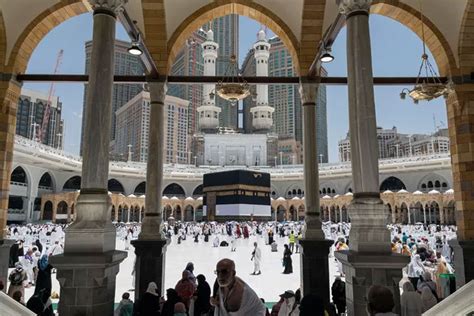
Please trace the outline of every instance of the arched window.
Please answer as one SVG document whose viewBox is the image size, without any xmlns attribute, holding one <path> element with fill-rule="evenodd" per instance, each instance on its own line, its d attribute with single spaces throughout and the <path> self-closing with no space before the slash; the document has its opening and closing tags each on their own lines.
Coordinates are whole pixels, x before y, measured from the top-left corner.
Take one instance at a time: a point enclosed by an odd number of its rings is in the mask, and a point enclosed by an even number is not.
<svg viewBox="0 0 474 316">
<path fill-rule="evenodd" d="M 40 189 L 52 190 L 53 188 L 52 178 L 48 172 L 45 172 L 40 179 L 39 184 L 40 185 L 38 185 Z"/>
<path fill-rule="evenodd" d="M 167 185 L 166 187 L 163 191 L 163 195 L 166 196 L 179 196 L 184 197 L 185 193 L 184 189 L 178 184 L 174 183 Z"/>
<path fill-rule="evenodd" d="M 79 176 L 74 176 L 67 180 L 63 187 L 63 191 L 71 191 L 80 190 L 81 184 L 81 177 Z"/>
<path fill-rule="evenodd" d="M 26 174 L 23 168 L 22 167 L 19 167 L 15 168 L 11 175 L 11 177 L 10 181 L 13 182 L 24 184 L 28 185 L 28 182 Z"/>
<path fill-rule="evenodd" d="M 391 176 L 392 177 L 389 177 L 382 182 L 380 186 L 380 191 L 382 192 L 387 190 L 394 191 L 398 191 L 404 189 L 405 191 L 406 187 L 405 185 L 399 178 L 395 177 Z"/>
<path fill-rule="evenodd" d="M 146 182 L 141 182 L 141 183 L 137 185 L 134 191 L 134 195 L 142 195 L 146 193 Z"/>
<path fill-rule="evenodd" d="M 122 184 L 117 180 L 115 179 L 112 179 L 108 180 L 108 191 L 112 192 L 113 193 L 120 193 L 124 194 L 125 192 L 125 191 Z"/>
</svg>

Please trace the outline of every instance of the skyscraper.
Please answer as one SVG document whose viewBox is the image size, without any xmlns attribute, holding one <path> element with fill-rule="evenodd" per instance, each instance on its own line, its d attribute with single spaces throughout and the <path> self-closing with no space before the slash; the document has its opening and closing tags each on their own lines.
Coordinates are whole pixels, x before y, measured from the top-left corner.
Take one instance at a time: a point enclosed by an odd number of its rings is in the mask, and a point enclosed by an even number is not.
<svg viewBox="0 0 474 316">
<path fill-rule="evenodd" d="M 116 151 L 121 154 L 121 157 L 128 157 L 129 149 L 131 153 L 131 160 L 136 161 L 147 162 L 150 115 L 150 93 L 147 91 L 142 91 L 119 109 L 116 113 L 117 120 Z M 188 111 L 189 101 L 172 96 L 166 95 L 164 102 L 164 116 L 165 114 L 164 139 L 165 148 L 163 151 L 164 163 L 189 163 L 191 159 L 188 142 L 189 138 L 188 131 Z"/>
<path fill-rule="evenodd" d="M 123 41 L 117 40 L 115 42 L 115 75 L 142 75 L 144 72 L 144 67 L 139 56 L 135 56 L 128 53 L 128 49 L 131 43 Z M 114 84 L 112 96 L 112 116 L 110 140 L 110 148 L 112 152 L 115 152 L 114 143 L 116 131 L 116 123 L 115 112 L 122 106 L 143 90 L 142 84 Z M 85 63 L 85 74 L 89 73 L 90 62 L 92 49 L 92 40 L 85 43 L 86 62 Z M 85 108 L 88 88 L 86 82 L 84 91 L 83 108 L 83 114 Z M 82 141 L 85 115 L 83 115 L 81 134 L 81 147 L 80 151 L 82 155 Z"/>
<path fill-rule="evenodd" d="M 187 40 L 185 45 L 178 53 L 171 68 L 171 75 L 196 76 L 203 75 L 204 67 L 203 50 L 201 45 L 206 39 L 206 32 L 202 29 L 193 32 L 191 37 Z M 167 95 L 175 96 L 189 101 L 188 118 L 188 131 L 190 135 L 195 134 L 198 130 L 197 108 L 202 105 L 203 97 L 203 88 L 201 84 L 177 85 L 170 84 L 168 86 Z"/>
<path fill-rule="evenodd" d="M 234 54 L 239 61 L 238 55 L 239 47 L 238 43 L 239 33 L 239 16 L 234 14 L 235 15 L 228 15 L 214 19 L 212 22 L 203 26 L 206 31 L 210 28 L 214 31 L 214 40 L 219 44 L 218 55 L 216 62 L 216 76 L 223 76 L 228 68 L 230 63 L 230 57 Z M 238 128 L 238 106 L 232 106 L 229 102 L 217 97 L 216 100 L 216 105 L 222 109 L 220 116 L 220 126 L 234 129 Z"/>
<path fill-rule="evenodd" d="M 18 103 L 16 130 L 16 134 L 31 139 L 38 139 L 43 122 L 45 109 L 48 102 L 48 96 L 44 93 L 28 89 L 22 88 Z M 46 134 L 43 136 L 42 143 L 46 145 L 61 149 L 63 148 L 64 122 L 61 117 L 62 111 L 62 104 L 57 96 L 52 96 L 51 100 L 49 120 L 46 126 Z"/>
<path fill-rule="evenodd" d="M 319 157 L 320 163 L 327 163 L 329 159 L 328 154 L 328 146 L 327 123 L 327 104 L 326 85 L 319 85 L 316 103 L 316 122 L 317 144 L 317 149 Z M 321 68 L 321 76 L 327 76 L 327 71 L 323 68 Z M 301 128 L 302 124 L 298 127 Z"/>
<path fill-rule="evenodd" d="M 298 86 L 294 85 L 268 85 L 268 105 L 274 108 L 272 131 L 277 134 L 282 143 L 280 147 L 286 149 L 281 151 L 282 159 L 277 159 L 283 163 L 300 163 L 299 154 L 294 157 L 288 153 L 288 157 L 284 156 L 287 148 L 299 148 L 303 142 L 302 121 L 302 110 Z M 294 76 L 293 62 L 290 53 L 281 40 L 276 36 L 269 39 L 270 49 L 270 55 L 268 61 L 268 75 L 278 77 L 289 77 Z M 328 162 L 327 120 L 326 105 L 326 87 L 321 85 L 318 90 L 316 105 L 317 103 L 316 113 L 317 127 L 315 132 L 317 133 L 317 148 L 320 162 Z M 246 98 L 243 103 L 244 107 L 243 112 L 243 129 L 245 133 L 250 133 L 253 131 L 251 110 L 257 103 L 250 98 Z M 242 72 L 244 76 L 255 76 L 257 64 L 255 61 L 254 52 L 255 48 L 252 48 L 248 53 L 242 64 Z M 326 71 L 322 68 L 322 76 L 327 75 Z M 250 87 L 254 93 L 255 86 Z M 295 143 L 290 143 L 292 138 Z"/>
</svg>

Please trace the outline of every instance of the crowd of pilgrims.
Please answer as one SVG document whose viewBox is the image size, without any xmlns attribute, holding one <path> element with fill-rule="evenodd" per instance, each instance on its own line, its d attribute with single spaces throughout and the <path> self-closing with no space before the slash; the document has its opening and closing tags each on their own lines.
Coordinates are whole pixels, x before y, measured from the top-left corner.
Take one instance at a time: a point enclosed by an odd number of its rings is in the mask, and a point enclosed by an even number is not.
<svg viewBox="0 0 474 316">
<path fill-rule="evenodd" d="M 175 287 L 166 290 L 166 300 L 158 290 L 156 284 L 151 281 L 147 290 L 136 302 L 132 302 L 129 292 L 124 293 L 114 315 L 162 315 L 166 316 L 203 315 L 272 315 L 276 316 L 315 315 L 340 315 L 346 312 L 345 284 L 342 266 L 338 263 L 339 273 L 331 287 L 332 302 L 325 302 L 315 293 L 309 293 L 302 298 L 299 289 L 285 291 L 269 311 L 257 294 L 241 279 L 235 275 L 235 263 L 227 258 L 217 263 L 212 291 L 207 280 L 212 276 L 195 275 L 193 262 L 188 263 Z M 410 262 L 404 270 L 401 300 L 401 316 L 419 316 L 454 291 L 452 251 L 448 241 L 456 236 L 456 226 L 424 225 L 388 225 L 392 238 L 392 251 L 411 257 Z M 58 298 L 58 294 L 52 291 L 51 275 L 55 270 L 48 262 L 49 256 L 63 253 L 64 231 L 67 225 L 47 224 L 30 224 L 8 226 L 8 238 L 16 240 L 10 251 L 10 267 L 8 295 L 39 315 L 54 315 L 51 298 Z M 292 255 L 301 252 L 302 222 L 230 222 L 224 223 L 208 222 L 196 223 L 166 222 L 163 226 L 163 234 L 179 246 L 186 239 L 207 243 L 212 247 L 229 247 L 230 251 L 237 251 L 237 239 L 261 236 L 271 251 L 279 252 L 276 238 L 284 238 L 285 242 L 282 253 L 283 273 L 293 273 Z M 367 308 L 369 315 L 391 315 L 394 303 L 390 290 L 381 286 L 373 286 L 369 292 Z M 326 222 L 322 225 L 326 238 L 335 240 L 330 252 L 330 260 L 335 260 L 334 251 L 350 249 L 349 235 L 350 223 L 334 223 Z M 140 232 L 140 223 L 116 223 L 117 237 L 123 240 L 127 251 L 130 247 L 130 241 L 137 238 Z M 255 242 L 251 257 L 255 275 L 260 275 L 261 250 Z M 24 288 L 35 286 L 34 295 L 25 302 Z M 6 285 L 0 284 L 2 290 Z"/>
</svg>

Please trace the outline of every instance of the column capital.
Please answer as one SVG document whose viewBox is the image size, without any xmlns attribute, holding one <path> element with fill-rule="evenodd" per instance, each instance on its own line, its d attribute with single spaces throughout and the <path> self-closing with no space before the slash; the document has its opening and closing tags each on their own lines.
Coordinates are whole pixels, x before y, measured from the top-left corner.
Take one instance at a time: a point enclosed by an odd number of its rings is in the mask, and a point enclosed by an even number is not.
<svg viewBox="0 0 474 316">
<path fill-rule="evenodd" d="M 94 11 L 99 9 L 104 10 L 112 11 L 115 14 L 123 10 L 123 5 L 129 1 L 127 0 L 88 0 L 90 3 Z"/>
<path fill-rule="evenodd" d="M 308 104 L 315 104 L 316 102 L 318 84 L 308 82 L 300 81 L 299 92 L 301 100 L 302 105 Z"/>
<path fill-rule="evenodd" d="M 149 82 L 148 84 L 150 95 L 150 101 L 153 102 L 164 102 L 167 90 L 167 85 L 166 81 L 164 82 Z"/>
<path fill-rule="evenodd" d="M 368 13 L 370 9 L 371 3 L 372 5 L 372 0 L 337 0 L 337 4 L 341 13 L 347 15 L 357 11 L 364 11 Z"/>
</svg>

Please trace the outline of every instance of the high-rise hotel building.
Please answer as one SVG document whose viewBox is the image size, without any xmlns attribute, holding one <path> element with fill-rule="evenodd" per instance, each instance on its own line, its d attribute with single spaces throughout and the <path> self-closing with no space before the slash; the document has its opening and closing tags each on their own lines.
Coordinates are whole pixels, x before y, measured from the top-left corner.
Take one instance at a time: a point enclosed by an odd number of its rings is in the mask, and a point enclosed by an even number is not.
<svg viewBox="0 0 474 316">
<path fill-rule="evenodd" d="M 115 114 L 117 110 L 143 90 L 143 84 L 113 84 L 112 101 L 112 114 L 110 140 L 110 149 L 113 154 L 117 153 L 115 146 L 116 128 L 116 119 Z M 115 42 L 115 66 L 115 75 L 144 75 L 144 67 L 139 56 L 135 56 L 128 53 L 128 48 L 130 47 L 130 43 L 125 41 L 117 40 Z M 92 41 L 85 42 L 85 52 L 86 56 L 85 65 L 85 74 L 89 74 L 90 63 L 92 48 Z M 84 113 L 87 97 L 88 87 L 86 82 L 84 91 L 83 108 Z M 80 151 L 82 155 L 82 140 L 85 116 L 83 112 L 83 119 L 81 133 L 81 147 Z"/>
<path fill-rule="evenodd" d="M 149 126 L 154 123 L 150 121 L 150 93 L 147 91 L 142 91 L 132 99 L 116 111 L 117 125 L 117 131 L 115 143 L 117 153 L 123 157 L 128 157 L 130 151 L 132 161 L 146 162 L 148 153 L 148 144 Z M 188 111 L 189 101 L 172 96 L 166 95 L 164 102 L 165 121 L 164 132 L 164 141 L 165 147 L 163 151 L 164 159 L 164 163 L 189 163 L 191 154 L 188 150 L 189 143 L 188 126 Z"/>
<path fill-rule="evenodd" d="M 16 130 L 16 134 L 30 139 L 34 139 L 46 145 L 60 149 L 63 149 L 64 127 L 64 122 L 62 118 L 62 104 L 57 96 L 52 96 L 50 102 L 51 102 L 49 111 L 50 111 L 48 122 L 45 126 L 45 134 L 41 137 L 44 116 L 48 101 L 48 95 L 38 91 L 22 88 L 18 103 Z"/>
</svg>

